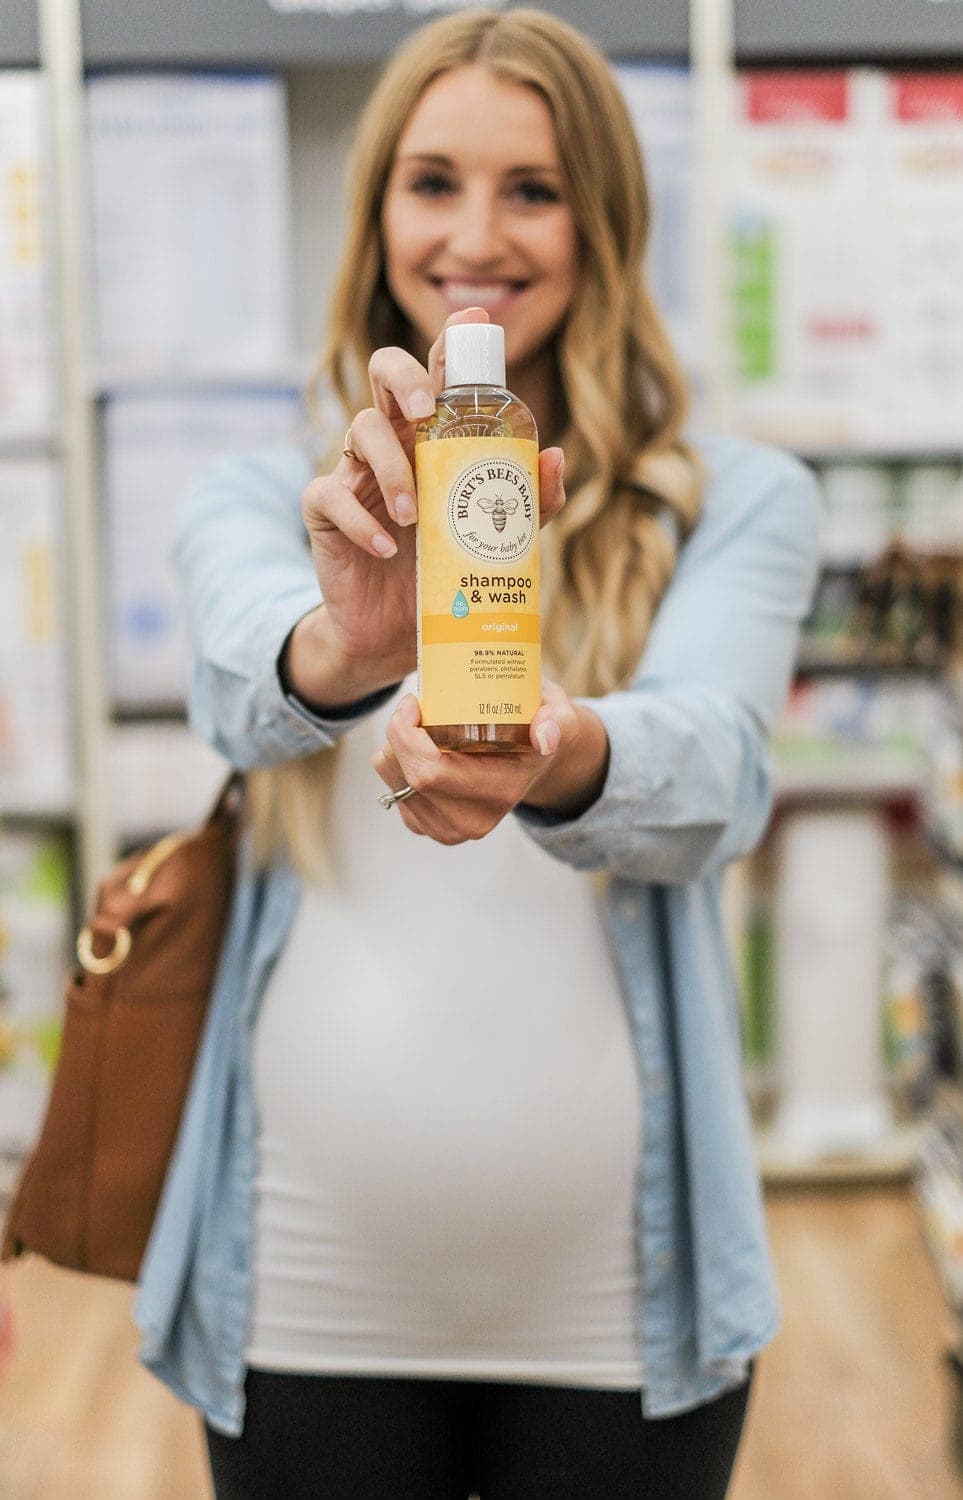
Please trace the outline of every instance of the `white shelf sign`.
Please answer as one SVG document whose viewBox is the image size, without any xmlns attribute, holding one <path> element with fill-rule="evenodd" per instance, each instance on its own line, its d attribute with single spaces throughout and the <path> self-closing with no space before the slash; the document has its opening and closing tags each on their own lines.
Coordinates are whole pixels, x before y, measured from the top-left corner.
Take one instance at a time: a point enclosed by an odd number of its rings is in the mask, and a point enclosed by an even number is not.
<svg viewBox="0 0 963 1500">
<path fill-rule="evenodd" d="M 261 75 L 98 76 L 86 86 L 93 208 L 98 376 L 102 384 L 140 376 L 202 374 L 212 369 L 241 377 L 283 365 L 290 355 L 290 281 L 291 273 L 289 152 L 283 82 Z"/>
<path fill-rule="evenodd" d="M 58 540 L 62 531 L 59 489 L 54 466 L 45 460 L 0 463 L 0 678 L 0 810 L 8 812 L 63 812 L 70 805 L 72 748 Z"/>
<path fill-rule="evenodd" d="M 28 71 L 3 73 L 0 69 L 0 439 L 45 438 L 52 428 L 54 408 L 50 294 L 44 230 L 42 116 L 44 89 L 40 75 Z"/>
<path fill-rule="evenodd" d="M 188 650 L 181 603 L 170 557 L 178 511 L 187 487 L 207 465 L 219 457 L 238 450 L 272 446 L 291 439 L 300 414 L 300 399 L 294 391 L 275 391 L 117 397 L 107 402 L 105 414 L 105 451 L 111 605 L 110 618 L 111 679 L 114 698 L 124 707 L 179 706 L 188 694 Z"/>
</svg>

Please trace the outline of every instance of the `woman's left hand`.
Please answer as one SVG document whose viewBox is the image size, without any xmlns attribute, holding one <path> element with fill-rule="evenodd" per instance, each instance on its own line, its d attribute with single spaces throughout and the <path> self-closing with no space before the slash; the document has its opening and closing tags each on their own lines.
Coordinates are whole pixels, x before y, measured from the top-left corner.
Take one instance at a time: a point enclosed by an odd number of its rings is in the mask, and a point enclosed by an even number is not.
<svg viewBox="0 0 963 1500">
<path fill-rule="evenodd" d="M 485 837 L 503 818 L 523 801 L 574 817 L 597 798 L 604 782 L 608 761 L 608 740 L 603 724 L 587 706 L 573 704 L 559 685 L 543 680 L 543 702 L 533 719 L 530 732 L 531 748 L 512 753 L 469 753 L 439 749 L 421 726 L 418 701 L 411 693 L 402 699 L 388 723 L 386 745 L 372 757 L 372 766 L 392 792 L 410 786 L 417 793 L 394 806 L 409 829 L 447 846 Z"/>
</svg>

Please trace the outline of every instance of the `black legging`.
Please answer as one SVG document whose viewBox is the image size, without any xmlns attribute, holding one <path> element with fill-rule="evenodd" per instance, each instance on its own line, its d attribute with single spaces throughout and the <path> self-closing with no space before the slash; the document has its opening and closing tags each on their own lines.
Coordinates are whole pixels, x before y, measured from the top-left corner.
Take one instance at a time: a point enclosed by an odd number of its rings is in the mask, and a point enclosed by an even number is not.
<svg viewBox="0 0 963 1500">
<path fill-rule="evenodd" d="M 465 1500 L 476 1494 L 483 1500 L 724 1500 L 744 1423 L 751 1381 L 713 1401 L 678 1416 L 650 1421 L 642 1417 L 639 1393 L 513 1383 L 267 1373 L 249 1369 L 246 1385 L 247 1407 L 242 1437 L 232 1439 L 206 1429 L 216 1500 Z"/>
</svg>

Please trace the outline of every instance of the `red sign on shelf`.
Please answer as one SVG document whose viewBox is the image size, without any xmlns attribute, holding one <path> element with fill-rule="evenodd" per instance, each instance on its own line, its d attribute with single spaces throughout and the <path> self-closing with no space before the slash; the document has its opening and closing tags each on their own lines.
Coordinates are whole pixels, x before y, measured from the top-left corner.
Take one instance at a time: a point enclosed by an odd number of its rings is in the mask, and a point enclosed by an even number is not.
<svg viewBox="0 0 963 1500">
<path fill-rule="evenodd" d="M 963 121 L 963 73 L 924 73 L 919 74 L 892 75 L 891 83 L 894 93 L 896 117 L 902 121 Z"/>
<path fill-rule="evenodd" d="M 849 103 L 848 76 L 844 70 L 787 72 L 751 73 L 744 75 L 747 117 L 754 123 L 799 123 L 811 121 L 844 122 L 848 116 Z"/>
</svg>

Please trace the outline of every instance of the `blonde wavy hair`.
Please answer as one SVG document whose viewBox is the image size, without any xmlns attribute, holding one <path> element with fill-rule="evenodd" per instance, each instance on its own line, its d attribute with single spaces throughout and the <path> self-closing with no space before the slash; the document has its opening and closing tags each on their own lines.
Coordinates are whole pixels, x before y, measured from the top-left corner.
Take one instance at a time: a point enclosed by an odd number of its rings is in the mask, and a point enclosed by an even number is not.
<svg viewBox="0 0 963 1500">
<path fill-rule="evenodd" d="M 680 437 L 687 412 L 687 386 L 643 276 L 651 216 L 644 170 L 632 119 L 605 59 L 573 27 L 535 8 L 499 13 L 480 8 L 442 19 L 421 28 L 388 64 L 364 112 L 350 159 L 348 229 L 331 305 L 327 339 L 310 391 L 335 390 L 348 421 L 371 400 L 367 379 L 369 356 L 380 346 L 410 344 L 409 324 L 387 288 L 381 223 L 383 199 L 397 146 L 415 105 L 432 82 L 453 68 L 480 63 L 501 79 L 538 90 L 550 109 L 580 248 L 578 290 L 554 345 L 564 404 L 554 439 L 565 449 L 567 505 L 543 536 L 543 647 L 546 663 L 571 694 L 600 695 L 626 684 L 637 666 L 655 610 L 673 571 L 677 547 L 697 523 L 702 493 L 701 466 Z M 264 861 L 284 850 L 309 877 L 325 875 L 324 806 L 335 756 L 324 752 L 250 775 L 249 798 L 257 856 Z M 666 510 L 676 525 L 664 525 Z"/>
</svg>

